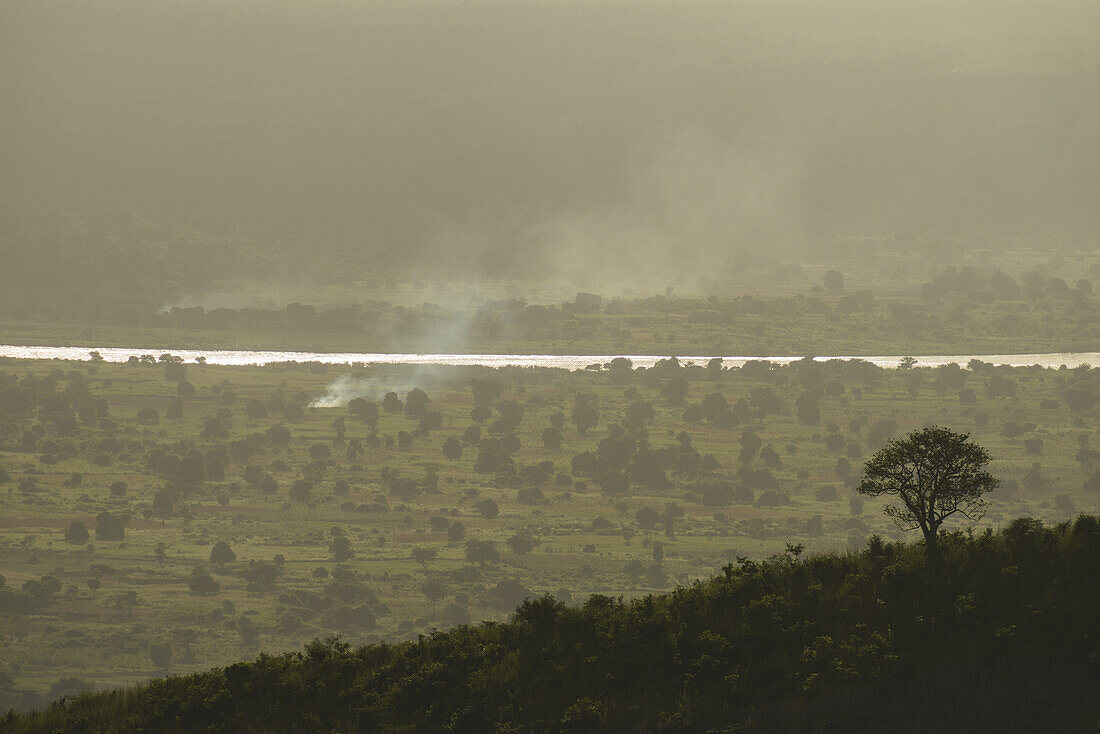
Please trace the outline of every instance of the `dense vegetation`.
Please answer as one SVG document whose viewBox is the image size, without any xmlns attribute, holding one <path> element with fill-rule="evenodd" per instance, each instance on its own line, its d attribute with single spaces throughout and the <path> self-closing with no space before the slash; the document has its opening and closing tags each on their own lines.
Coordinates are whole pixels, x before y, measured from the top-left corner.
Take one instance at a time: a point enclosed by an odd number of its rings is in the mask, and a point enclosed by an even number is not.
<svg viewBox="0 0 1100 734">
<path fill-rule="evenodd" d="M 38 713 L 6 720 L 11 732 L 271 731 L 462 732 L 731 731 L 1085 731 L 1100 718 L 1095 691 L 1100 684 L 1100 520 L 1085 516 L 1047 529 L 1036 519 L 1016 519 L 1000 532 L 945 535 L 940 566 L 927 567 L 922 547 L 871 538 L 862 552 L 801 556 L 801 545 L 757 563 L 742 558 L 721 577 L 630 602 L 594 595 L 578 607 L 568 607 L 548 596 L 523 602 L 508 623 L 463 626 L 396 645 L 373 645 L 354 650 L 336 639 L 309 644 L 304 652 L 272 656 L 195 675 L 154 680 L 139 688 L 78 696 Z"/>
</svg>

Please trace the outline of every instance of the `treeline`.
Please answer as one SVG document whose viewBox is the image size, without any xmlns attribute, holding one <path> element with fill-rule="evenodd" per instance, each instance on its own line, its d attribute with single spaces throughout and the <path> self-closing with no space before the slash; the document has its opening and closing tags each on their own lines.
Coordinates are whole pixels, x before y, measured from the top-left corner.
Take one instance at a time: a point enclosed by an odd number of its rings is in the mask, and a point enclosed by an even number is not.
<svg viewBox="0 0 1100 734">
<path fill-rule="evenodd" d="M 342 331 L 403 337 L 430 335 L 442 329 L 461 329 L 464 335 L 483 338 L 548 339 L 580 337 L 582 327 L 608 329 L 606 336 L 614 337 L 622 329 L 654 327 L 654 319 L 673 319 L 685 328 L 732 327 L 774 318 L 823 321 L 830 324 L 871 323 L 885 335 L 892 333 L 948 339 L 952 332 L 979 324 L 987 335 L 1014 337 L 1034 334 L 1047 323 L 1025 305 L 1039 302 L 1071 325 L 1095 312 L 1091 280 L 1080 278 L 1072 289 L 1065 280 L 1028 273 L 1019 284 L 1010 276 L 999 271 L 986 275 L 941 274 L 921 288 L 924 303 L 876 299 L 870 290 L 771 298 L 745 296 L 729 299 L 669 298 L 661 296 L 641 299 L 605 299 L 597 295 L 581 293 L 573 300 L 557 304 L 530 304 L 522 299 L 491 299 L 469 309 L 426 304 L 412 307 L 377 301 L 327 307 L 293 303 L 279 309 L 212 307 L 201 306 L 116 310 L 104 313 L 95 321 L 147 328 L 264 331 Z"/>
<path fill-rule="evenodd" d="M 508 623 L 462 626 L 398 645 L 373 645 L 353 650 L 336 639 L 313 642 L 303 652 L 269 656 L 200 674 L 157 679 L 137 688 L 79 695 L 30 714 L 9 713 L 3 724 L 11 732 L 271 731 L 458 732 L 735 731 L 1086 731 L 1100 718 L 1098 646 L 1100 623 L 1100 518 L 1085 516 L 1050 528 L 1026 517 L 1012 522 L 1000 532 L 944 535 L 939 565 L 928 566 L 921 546 L 870 539 L 863 552 L 802 557 L 800 545 L 758 563 L 741 558 L 715 579 L 629 603 L 595 594 L 578 607 L 568 607 L 548 596 L 524 601 Z"/>
<path fill-rule="evenodd" d="M 1065 299 L 1085 300 L 1093 291 L 1093 281 L 1088 278 L 1079 278 L 1071 284 L 1061 277 L 1046 276 L 1035 270 L 1024 273 L 1018 280 L 999 270 L 983 272 L 973 267 L 947 267 L 934 273 L 931 281 L 921 284 L 921 294 L 925 299 L 934 300 L 950 296 L 962 296 L 982 301 L 1005 300 L 1023 300 L 1035 301 Z M 1090 274 L 1100 274 L 1095 268 Z"/>
</svg>

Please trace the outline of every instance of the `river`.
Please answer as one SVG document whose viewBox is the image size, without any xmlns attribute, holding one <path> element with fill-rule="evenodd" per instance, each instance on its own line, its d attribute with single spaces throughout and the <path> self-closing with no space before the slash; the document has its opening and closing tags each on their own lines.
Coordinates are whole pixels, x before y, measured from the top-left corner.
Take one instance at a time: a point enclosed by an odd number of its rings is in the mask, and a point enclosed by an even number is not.
<svg viewBox="0 0 1100 734">
<path fill-rule="evenodd" d="M 438 354 L 209 350 L 134 347 L 126 348 L 84 346 L 75 347 L 25 346 L 0 345 L 0 357 L 36 360 L 69 360 L 88 361 L 94 349 L 107 362 L 125 362 L 132 356 L 171 354 L 188 362 L 196 362 L 201 358 L 211 365 L 260 365 L 284 362 L 316 362 L 330 364 L 428 365 L 501 367 L 509 366 L 551 367 L 569 369 L 582 369 L 594 364 L 605 364 L 620 356 L 629 359 L 635 367 L 650 367 L 668 355 L 550 355 L 528 354 Z M 972 360 L 1007 366 L 1077 367 L 1084 364 L 1100 366 L 1100 352 L 1070 352 L 1066 353 L 1015 354 L 912 355 L 918 366 L 934 367 L 954 363 L 965 366 Z M 845 356 L 814 356 L 815 361 L 859 359 L 885 368 L 898 367 L 905 355 Z M 799 360 L 801 356 L 722 356 L 724 366 L 740 366 L 753 359 L 783 364 Z M 680 363 L 706 364 L 712 356 L 679 356 Z"/>
</svg>

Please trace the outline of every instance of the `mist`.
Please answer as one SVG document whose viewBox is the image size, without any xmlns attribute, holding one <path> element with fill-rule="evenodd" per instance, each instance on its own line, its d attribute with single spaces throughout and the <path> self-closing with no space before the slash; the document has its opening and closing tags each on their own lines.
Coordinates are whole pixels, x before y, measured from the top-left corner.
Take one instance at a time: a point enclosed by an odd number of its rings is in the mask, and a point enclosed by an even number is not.
<svg viewBox="0 0 1100 734">
<path fill-rule="evenodd" d="M 839 236 L 1090 239 L 1099 221 L 1100 169 L 1094 134 L 1100 119 L 1096 3 L 743 2 L 734 4 L 396 3 L 206 3 L 14 2 L 2 8 L 0 190 L 8 201 L 30 209 L 121 210 L 178 221 L 211 233 L 245 233 L 271 248 L 300 252 L 304 269 L 313 250 L 390 265 L 445 265 L 453 278 L 522 273 L 576 280 L 620 270 L 623 277 L 682 272 L 763 252 L 791 257 L 829 247 Z"/>
</svg>

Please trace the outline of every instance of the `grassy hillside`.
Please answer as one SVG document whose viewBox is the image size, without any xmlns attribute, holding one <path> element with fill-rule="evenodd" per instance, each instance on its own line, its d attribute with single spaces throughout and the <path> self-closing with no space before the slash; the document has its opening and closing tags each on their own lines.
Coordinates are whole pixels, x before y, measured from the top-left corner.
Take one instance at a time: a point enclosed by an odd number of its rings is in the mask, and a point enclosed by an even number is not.
<svg viewBox="0 0 1100 734">
<path fill-rule="evenodd" d="M 194 675 L 159 679 L 133 689 L 81 695 L 40 712 L 4 720 L 7 731 L 403 731 L 535 732 L 654 731 L 1089 731 L 1100 721 L 1098 647 L 1100 624 L 1100 519 L 1083 515 L 1075 522 L 1044 528 L 1038 520 L 1018 518 L 998 533 L 948 535 L 939 569 L 926 567 L 922 546 L 871 540 L 861 553 L 802 556 L 799 545 L 759 563 L 742 559 L 718 578 L 628 603 L 595 594 L 580 607 L 567 607 L 548 596 L 524 602 L 507 623 L 463 626 L 396 645 L 371 645 L 354 650 L 336 640 L 311 643 L 303 652 L 259 659 Z"/>
</svg>

